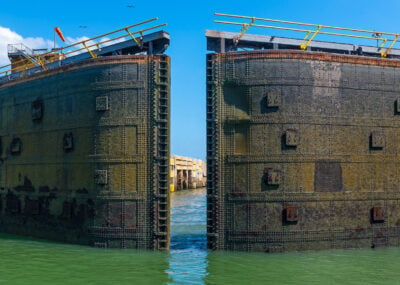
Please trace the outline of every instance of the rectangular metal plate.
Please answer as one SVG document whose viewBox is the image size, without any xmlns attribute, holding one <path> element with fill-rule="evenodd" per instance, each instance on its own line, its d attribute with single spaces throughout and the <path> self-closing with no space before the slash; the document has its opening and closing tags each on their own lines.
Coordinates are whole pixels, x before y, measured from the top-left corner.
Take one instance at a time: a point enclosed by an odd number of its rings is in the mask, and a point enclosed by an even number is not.
<svg viewBox="0 0 400 285">
<path fill-rule="evenodd" d="M 275 108 L 280 107 L 281 103 L 281 95 L 279 92 L 275 91 L 269 91 L 271 92 L 267 92 L 266 99 L 267 103 L 267 107 L 271 108 Z"/>
<path fill-rule="evenodd" d="M 298 145 L 299 141 L 299 135 L 297 131 L 298 130 L 294 130 L 290 129 L 291 130 L 286 130 L 285 142 L 286 146 L 291 146 L 293 147 Z"/>
<path fill-rule="evenodd" d="M 297 206 L 287 205 L 284 209 L 284 218 L 285 222 L 297 222 L 298 220 L 298 208 Z"/>
<path fill-rule="evenodd" d="M 109 109 L 109 103 L 108 96 L 103 95 L 101 96 L 96 97 L 96 111 L 105 111 Z"/>
<path fill-rule="evenodd" d="M 95 180 L 96 184 L 103 185 L 107 184 L 108 182 L 108 175 L 107 170 L 95 170 Z"/>
<path fill-rule="evenodd" d="M 375 222 L 383 222 L 384 220 L 384 212 L 382 207 L 380 206 L 374 206 L 372 209 L 372 221 Z"/>
<path fill-rule="evenodd" d="M 268 173 L 268 177 L 267 182 L 268 185 L 277 185 L 281 184 L 281 174 L 280 170 L 273 169 L 269 169 L 267 173 Z"/>
<path fill-rule="evenodd" d="M 385 137 L 383 132 L 381 131 L 376 131 L 371 133 L 371 147 L 374 148 L 384 148 L 385 146 Z"/>
</svg>

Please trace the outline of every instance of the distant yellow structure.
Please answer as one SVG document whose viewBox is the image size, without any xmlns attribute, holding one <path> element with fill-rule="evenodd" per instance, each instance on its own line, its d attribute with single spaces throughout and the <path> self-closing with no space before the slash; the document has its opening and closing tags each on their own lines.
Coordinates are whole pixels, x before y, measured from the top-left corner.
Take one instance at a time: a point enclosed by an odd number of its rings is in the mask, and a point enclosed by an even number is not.
<svg viewBox="0 0 400 285">
<path fill-rule="evenodd" d="M 206 162 L 201 160 L 182 156 L 174 155 L 170 155 L 170 191 L 173 192 L 176 190 L 192 189 L 204 187 L 206 186 Z"/>
</svg>

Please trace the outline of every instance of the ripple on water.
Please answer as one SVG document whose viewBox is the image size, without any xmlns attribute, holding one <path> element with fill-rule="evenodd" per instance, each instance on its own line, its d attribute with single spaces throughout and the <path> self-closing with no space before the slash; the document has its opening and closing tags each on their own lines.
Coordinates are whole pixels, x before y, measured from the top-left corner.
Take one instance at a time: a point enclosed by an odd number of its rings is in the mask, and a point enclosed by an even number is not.
<svg viewBox="0 0 400 285">
<path fill-rule="evenodd" d="M 171 248 L 170 253 L 149 251 L 121 250 L 110 249 L 106 250 L 80 246 L 55 243 L 0 234 L 0 284 L 15 285 L 37 284 L 44 285 L 65 284 L 69 285 L 92 284 L 202 284 L 214 285 L 257 284 L 379 284 L 400 284 L 399 266 L 400 262 L 400 248 L 353 250 L 345 250 L 276 254 L 232 252 L 206 252 L 205 219 L 206 204 L 205 189 L 191 191 L 179 192 L 172 195 Z"/>
</svg>

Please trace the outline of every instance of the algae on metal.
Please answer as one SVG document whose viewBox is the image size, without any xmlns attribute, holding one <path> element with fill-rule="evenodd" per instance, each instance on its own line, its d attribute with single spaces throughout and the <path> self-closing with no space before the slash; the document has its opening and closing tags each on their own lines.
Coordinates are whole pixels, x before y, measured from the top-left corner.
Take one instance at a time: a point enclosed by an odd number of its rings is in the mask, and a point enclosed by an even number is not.
<svg viewBox="0 0 400 285">
<path fill-rule="evenodd" d="M 1 140 L 0 183 L 0 231 L 101 247 L 113 247 L 151 249 L 167 249 L 169 245 L 169 196 L 168 192 L 169 130 L 169 57 L 162 55 L 141 56 L 112 56 L 89 60 L 46 71 L 0 85 L 0 136 Z"/>
<path fill-rule="evenodd" d="M 400 61 L 353 55 L 343 55 L 313 51 L 272 50 L 238 52 L 218 52 L 207 55 L 207 115 L 208 213 L 207 224 L 209 249 L 276 252 L 298 250 L 392 246 L 400 246 L 400 217 L 399 164 L 400 114 L 398 107 L 400 87 Z"/>
</svg>

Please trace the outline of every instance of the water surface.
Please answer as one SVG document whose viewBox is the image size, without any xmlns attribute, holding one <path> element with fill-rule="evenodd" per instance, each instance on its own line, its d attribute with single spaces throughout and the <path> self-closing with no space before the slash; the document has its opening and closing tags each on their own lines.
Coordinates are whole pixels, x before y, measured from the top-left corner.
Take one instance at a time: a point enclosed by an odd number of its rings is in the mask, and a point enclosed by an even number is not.
<svg viewBox="0 0 400 285">
<path fill-rule="evenodd" d="M 400 284 L 400 248 L 353 250 L 341 250 L 317 252 L 272 254 L 258 253 L 241 253 L 207 252 L 205 248 L 206 244 L 205 230 L 206 216 L 206 201 L 204 189 L 190 191 L 180 192 L 172 194 L 171 249 L 170 253 L 111 249 L 106 250 L 74 245 L 69 245 L 7 235 L 0 235 L 0 284 L 74 284 L 136 284 L 251 284 Z"/>
</svg>

